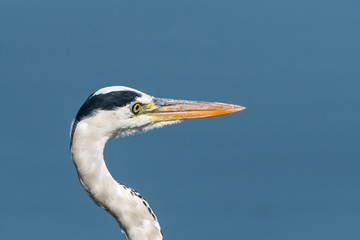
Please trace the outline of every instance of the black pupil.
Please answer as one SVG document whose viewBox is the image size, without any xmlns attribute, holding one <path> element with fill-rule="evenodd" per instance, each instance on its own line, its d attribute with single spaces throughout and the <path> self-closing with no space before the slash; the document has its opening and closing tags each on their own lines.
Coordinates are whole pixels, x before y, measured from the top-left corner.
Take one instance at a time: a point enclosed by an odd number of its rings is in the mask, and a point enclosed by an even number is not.
<svg viewBox="0 0 360 240">
<path fill-rule="evenodd" d="M 140 107 L 138 103 L 136 106 L 135 104 L 135 111 L 138 111 Z"/>
</svg>

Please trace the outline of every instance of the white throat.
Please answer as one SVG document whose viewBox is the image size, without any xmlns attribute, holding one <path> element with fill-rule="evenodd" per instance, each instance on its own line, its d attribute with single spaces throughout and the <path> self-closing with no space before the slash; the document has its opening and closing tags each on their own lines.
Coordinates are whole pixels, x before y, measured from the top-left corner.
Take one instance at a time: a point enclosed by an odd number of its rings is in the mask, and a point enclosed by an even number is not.
<svg viewBox="0 0 360 240">
<path fill-rule="evenodd" d="M 95 202 L 98 205 L 113 215 L 126 235 L 128 240 L 161 240 L 163 238 L 159 224 L 154 214 L 145 200 L 137 192 L 118 183 L 114 180 L 107 168 L 103 156 L 103 152 L 106 142 L 112 137 L 110 132 L 104 133 L 101 128 L 96 128 L 96 123 L 91 123 L 91 119 L 79 122 L 73 134 L 71 149 L 72 157 L 77 170 L 80 181 L 83 186 Z"/>
</svg>

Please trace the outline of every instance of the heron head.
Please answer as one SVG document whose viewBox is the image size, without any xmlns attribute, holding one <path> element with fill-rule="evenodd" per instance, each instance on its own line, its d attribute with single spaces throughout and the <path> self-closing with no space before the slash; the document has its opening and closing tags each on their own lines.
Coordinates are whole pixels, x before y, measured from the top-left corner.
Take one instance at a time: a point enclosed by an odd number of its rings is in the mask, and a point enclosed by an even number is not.
<svg viewBox="0 0 360 240">
<path fill-rule="evenodd" d="M 227 114 L 243 110 L 245 107 L 228 104 L 209 102 L 178 100 L 153 97 L 134 89 L 120 86 L 103 88 L 92 94 L 84 103 L 79 110 L 74 121 L 71 132 L 71 139 L 77 128 L 85 128 L 87 133 L 93 131 L 97 136 L 101 135 L 108 139 L 115 137 L 130 135 L 142 130 L 148 130 L 179 122 L 186 119 L 208 117 Z"/>
</svg>

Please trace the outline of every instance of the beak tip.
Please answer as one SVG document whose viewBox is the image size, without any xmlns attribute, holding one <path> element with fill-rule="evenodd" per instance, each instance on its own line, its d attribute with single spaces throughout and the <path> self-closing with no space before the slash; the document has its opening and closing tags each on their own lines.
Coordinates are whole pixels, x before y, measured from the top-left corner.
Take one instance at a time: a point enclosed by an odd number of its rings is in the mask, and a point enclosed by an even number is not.
<svg viewBox="0 0 360 240">
<path fill-rule="evenodd" d="M 238 112 L 246 109 L 246 107 L 235 105 L 234 106 L 234 112 Z"/>
</svg>

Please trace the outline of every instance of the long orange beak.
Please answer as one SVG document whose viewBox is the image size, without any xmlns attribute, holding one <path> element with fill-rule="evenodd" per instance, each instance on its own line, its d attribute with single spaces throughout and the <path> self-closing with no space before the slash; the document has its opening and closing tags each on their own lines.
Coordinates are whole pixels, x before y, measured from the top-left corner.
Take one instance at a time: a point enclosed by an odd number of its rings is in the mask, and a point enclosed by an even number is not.
<svg viewBox="0 0 360 240">
<path fill-rule="evenodd" d="M 245 107 L 229 104 L 211 102 L 195 101 L 178 100 L 170 99 L 154 98 L 153 102 L 156 107 L 153 111 L 146 114 L 151 116 L 154 122 L 167 121 L 172 121 L 189 119 L 194 118 L 202 118 L 223 115 L 232 113 L 244 110 Z"/>
</svg>

